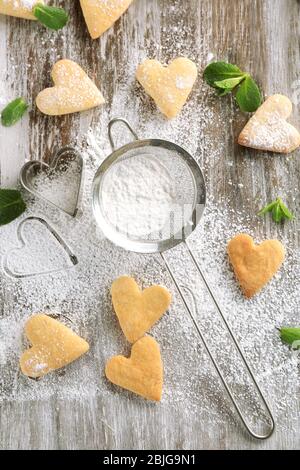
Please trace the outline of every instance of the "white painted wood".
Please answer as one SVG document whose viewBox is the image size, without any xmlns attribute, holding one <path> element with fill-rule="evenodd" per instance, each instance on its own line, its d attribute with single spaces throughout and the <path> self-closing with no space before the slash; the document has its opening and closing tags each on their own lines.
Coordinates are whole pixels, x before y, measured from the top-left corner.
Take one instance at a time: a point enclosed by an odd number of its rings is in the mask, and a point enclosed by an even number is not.
<svg viewBox="0 0 300 470">
<path fill-rule="evenodd" d="M 1 186 L 16 186 L 20 168 L 26 159 L 49 159 L 53 148 L 81 138 L 90 125 L 101 126 L 107 120 L 106 111 L 112 117 L 123 107 L 134 126 L 139 127 L 139 113 L 126 108 L 126 103 L 115 102 L 113 96 L 120 89 L 123 67 L 134 69 L 133 51 L 141 58 L 147 55 L 165 59 L 175 55 L 170 49 L 168 32 L 182 26 L 165 14 L 173 3 L 175 8 L 181 8 L 178 0 L 136 0 L 129 11 L 115 26 L 98 41 L 90 42 L 78 3 L 63 2 L 71 12 L 71 23 L 63 33 L 52 33 L 50 42 L 45 42 L 44 30 L 34 23 L 0 17 L 0 103 L 22 95 L 28 99 L 32 110 L 20 123 L 10 129 L 0 128 L 0 154 Z M 269 441 L 259 442 L 250 440 L 236 420 L 225 425 L 217 426 L 210 414 L 205 421 L 186 414 L 184 409 L 163 410 L 153 407 L 132 406 L 131 402 L 120 395 L 119 399 L 98 396 L 82 401 L 49 399 L 37 402 L 24 402 L 14 401 L 0 405 L 0 448 L 11 449 L 273 449 L 300 449 L 300 428 L 279 429 Z M 190 5 L 182 9 L 182 21 L 192 25 L 195 35 L 193 44 L 202 54 L 212 52 L 217 56 L 237 63 L 256 75 L 267 93 L 290 91 L 294 81 L 299 79 L 299 32 L 300 4 L 295 0 L 183 0 Z M 291 190 L 299 187 L 299 158 L 287 161 L 285 157 L 265 160 L 257 158 L 255 168 L 241 165 L 241 151 L 232 143 L 244 121 L 242 117 L 228 126 L 229 135 L 223 159 L 208 167 L 209 192 L 215 196 L 226 196 L 231 208 L 237 208 L 241 198 L 248 201 L 249 213 L 254 211 L 254 200 L 257 195 L 265 197 L 276 196 L 277 186 L 284 185 Z M 61 56 L 77 60 L 101 86 L 108 105 L 87 114 L 70 116 L 59 120 L 43 116 L 34 108 L 34 98 L 39 91 L 50 84 L 50 68 Z M 234 192 L 222 183 L 229 176 L 236 182 L 243 181 L 245 189 Z M 225 164 L 226 153 L 234 156 L 236 166 L 233 173 Z M 220 129 L 214 129 L 217 146 L 223 138 Z M 296 107 L 294 119 L 300 124 L 300 112 Z M 206 65 L 199 60 L 199 69 Z M 207 98 L 200 96 L 199 103 Z M 205 155 L 202 159 L 205 167 Z"/>
</svg>

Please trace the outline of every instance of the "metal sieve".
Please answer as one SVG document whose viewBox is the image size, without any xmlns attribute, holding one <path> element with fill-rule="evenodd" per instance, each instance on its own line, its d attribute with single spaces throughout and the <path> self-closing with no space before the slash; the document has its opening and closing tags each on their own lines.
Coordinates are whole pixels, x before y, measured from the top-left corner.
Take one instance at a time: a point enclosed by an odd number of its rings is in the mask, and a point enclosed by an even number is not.
<svg viewBox="0 0 300 470">
<path fill-rule="evenodd" d="M 106 158 L 98 169 L 93 182 L 93 207 L 94 215 L 105 237 L 118 246 L 130 251 L 141 253 L 160 253 L 170 275 L 212 362 L 243 424 L 251 436 L 261 440 L 269 438 L 273 433 L 275 426 L 274 418 L 250 367 L 235 337 L 209 284 L 190 247 L 187 239 L 197 226 L 203 214 L 206 200 L 206 194 L 205 181 L 201 170 L 194 158 L 184 149 L 172 142 L 156 139 L 139 140 L 138 136 L 127 121 L 121 118 L 111 120 L 108 126 L 108 133 L 113 153 Z M 264 434 L 259 434 L 253 431 L 249 425 L 246 417 L 234 395 L 208 344 L 190 307 L 184 290 L 178 283 L 164 252 L 179 244 L 184 243 L 225 326 L 260 398 L 270 422 L 270 429 Z M 113 171 L 118 171 L 118 164 L 121 170 L 141 159 L 159 166 L 158 170 L 169 175 L 172 182 L 172 199 L 167 207 L 168 216 L 164 222 L 157 227 L 152 227 L 149 233 L 135 234 L 134 221 L 127 227 L 120 227 L 111 213 L 109 204 L 105 204 L 107 187 L 112 180 L 111 176 Z M 116 150 L 111 128 L 117 123 L 123 123 L 134 137 L 134 141 Z M 120 189 L 116 186 L 112 188 L 112 196 L 116 192 Z M 147 217 L 148 207 L 145 202 L 144 209 Z"/>
</svg>

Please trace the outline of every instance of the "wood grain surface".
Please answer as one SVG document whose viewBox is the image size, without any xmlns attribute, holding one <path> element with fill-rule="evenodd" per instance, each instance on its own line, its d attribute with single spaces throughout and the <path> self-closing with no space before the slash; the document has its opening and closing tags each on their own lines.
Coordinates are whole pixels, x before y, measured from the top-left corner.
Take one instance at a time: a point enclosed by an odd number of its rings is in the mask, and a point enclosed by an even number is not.
<svg viewBox="0 0 300 470">
<path fill-rule="evenodd" d="M 127 13 L 100 40 L 92 41 L 89 37 L 78 1 L 54 1 L 70 10 L 71 22 L 62 32 L 47 34 L 34 23 L 6 17 L 0 17 L 0 94 L 5 91 L 5 97 L 26 96 L 33 106 L 27 117 L 13 128 L 7 129 L 0 127 L 0 139 L 1 187 L 16 186 L 19 171 L 25 159 L 50 159 L 54 148 L 81 139 L 90 126 L 98 126 L 114 113 L 116 108 L 113 97 L 121 82 L 123 73 L 135 64 L 132 60 L 133 51 L 167 61 L 176 55 L 170 47 L 169 30 L 184 23 L 193 34 L 193 38 L 186 38 L 186 50 L 181 46 L 181 52 L 196 58 L 201 71 L 206 65 L 202 58 L 212 51 L 215 57 L 227 60 L 254 74 L 266 94 L 281 92 L 291 96 L 294 84 L 300 77 L 300 2 L 296 0 L 172 0 L 135 0 Z M 1 404 L 0 425 L 0 448 L 11 449 L 211 449 L 295 449 L 300 447 L 300 424 L 296 434 L 293 430 L 279 431 L 267 442 L 259 442 L 250 439 L 238 424 L 216 425 L 208 416 L 206 422 L 198 421 L 196 415 L 189 419 L 181 412 L 161 411 L 153 407 L 133 416 L 127 402 L 118 402 L 113 398 L 104 398 L 100 396 L 83 401 L 62 401 L 55 398 L 37 402 L 6 402 Z M 235 144 L 238 133 L 247 118 L 240 113 L 232 122 L 229 118 L 232 108 L 227 100 L 222 106 L 227 106 L 228 122 L 225 133 L 220 129 L 211 129 L 217 146 L 221 139 L 224 146 L 224 158 L 207 168 L 208 193 L 227 197 L 229 206 L 236 210 L 242 201 L 247 201 L 249 212 L 255 212 L 257 198 L 276 197 L 278 188 L 284 186 L 289 189 L 286 204 L 292 203 L 292 190 L 296 188 L 298 209 L 300 208 L 299 189 L 300 160 L 297 152 L 291 159 L 281 156 L 266 159 L 251 151 L 245 151 L 256 166 L 240 164 L 246 153 Z M 50 85 L 51 66 L 62 57 L 74 58 L 100 85 L 108 104 L 91 112 L 52 119 L 42 115 L 34 106 L 34 98 L 40 90 Z M 295 106 L 293 122 L 300 127 L 299 106 Z M 224 182 L 229 180 L 244 183 L 242 187 L 235 185 L 230 190 Z M 258 227 L 265 236 L 269 233 L 269 222 Z M 230 153 L 235 165 L 226 166 L 226 157 Z M 138 116 L 130 116 L 138 130 L 139 126 Z M 293 235 L 295 246 L 299 243 L 299 231 Z M 173 3 L 175 14 L 167 16 Z M 199 103 L 207 98 L 198 94 Z M 205 155 L 201 162 L 205 168 Z"/>
</svg>

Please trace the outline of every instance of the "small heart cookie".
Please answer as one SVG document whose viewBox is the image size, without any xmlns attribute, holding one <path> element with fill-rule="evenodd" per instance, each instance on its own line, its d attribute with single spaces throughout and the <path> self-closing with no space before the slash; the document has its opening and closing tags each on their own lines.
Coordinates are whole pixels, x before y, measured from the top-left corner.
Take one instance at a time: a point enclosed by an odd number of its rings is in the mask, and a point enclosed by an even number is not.
<svg viewBox="0 0 300 470">
<path fill-rule="evenodd" d="M 130 359 L 123 356 L 116 356 L 109 360 L 106 365 L 105 372 L 107 378 L 114 384 L 131 391 L 149 400 L 160 401 L 161 399 L 163 383 L 163 366 L 161 358 L 160 349 L 158 343 L 151 337 L 146 336 L 135 343 L 132 347 Z"/>
<path fill-rule="evenodd" d="M 123 14 L 129 7 L 133 0 L 80 0 L 80 2 L 84 17 L 90 34 L 93 39 L 99 38 L 102 34 L 112 26 Z"/>
<path fill-rule="evenodd" d="M 37 0 L 0 0 L 0 14 L 18 17 L 26 19 L 35 20 L 37 19 L 32 12 L 34 6 L 38 3 L 44 3 L 43 1 Z"/>
<path fill-rule="evenodd" d="M 286 121 L 292 113 L 292 102 L 284 95 L 277 94 L 268 98 L 257 111 L 242 131 L 238 139 L 240 145 L 260 150 L 286 154 L 292 152 L 300 146 L 300 134 L 296 128 Z"/>
<path fill-rule="evenodd" d="M 74 361 L 84 354 L 89 350 L 89 346 L 87 342 L 81 338 L 70 329 L 58 321 L 44 314 L 37 314 L 30 318 L 25 325 L 25 333 L 32 346 L 21 355 L 20 362 L 20 366 L 23 374 L 32 378 L 39 378 L 52 371 L 63 367 Z"/>
<path fill-rule="evenodd" d="M 55 86 L 50 88 L 45 89 L 39 93 L 36 99 L 37 106 L 42 113 L 49 115 L 63 115 L 87 110 L 102 104 L 105 102 L 102 94 L 80 66 L 76 63 L 70 60 L 65 59 L 57 62 L 53 67 L 51 75 Z"/>
<path fill-rule="evenodd" d="M 285 259 L 285 250 L 283 245 L 277 240 L 269 240 L 265 241 L 259 245 L 255 245 L 252 237 L 245 234 L 239 234 L 230 241 L 228 245 L 228 254 L 236 276 L 244 293 L 247 298 L 251 298 L 263 288 L 278 271 Z"/>
<path fill-rule="evenodd" d="M 138 68 L 136 74 L 137 79 L 146 91 L 154 100 L 160 111 L 170 119 L 176 117 L 180 112 L 187 100 L 197 78 L 197 67 L 192 61 L 186 58 L 177 58 L 166 67 L 156 60 L 145 60 Z"/>
<path fill-rule="evenodd" d="M 171 302 L 171 296 L 167 289 L 161 286 L 153 286 L 141 291 L 133 278 L 127 277 L 121 277 L 113 282 L 111 290 L 113 305 L 121 327 L 128 341 L 132 343 L 136 342 L 140 338 L 159 320 L 169 307 Z"/>
</svg>

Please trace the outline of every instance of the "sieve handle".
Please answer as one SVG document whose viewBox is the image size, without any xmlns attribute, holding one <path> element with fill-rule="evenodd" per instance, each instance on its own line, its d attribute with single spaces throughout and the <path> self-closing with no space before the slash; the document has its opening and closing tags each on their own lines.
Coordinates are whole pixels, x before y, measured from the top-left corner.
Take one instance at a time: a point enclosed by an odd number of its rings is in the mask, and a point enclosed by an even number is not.
<svg viewBox="0 0 300 470">
<path fill-rule="evenodd" d="M 134 138 L 134 140 L 139 140 L 139 139 L 136 133 L 131 126 L 127 120 L 123 118 L 115 118 L 111 120 L 108 125 L 108 135 L 112 150 L 115 150 L 116 149 L 115 144 L 112 133 L 112 129 L 115 124 L 120 123 L 124 124 L 128 129 L 130 131 Z"/>
<path fill-rule="evenodd" d="M 183 288 L 178 283 L 173 273 L 171 266 L 163 253 L 161 253 L 162 258 L 182 300 L 185 307 L 199 335 L 210 358 L 220 378 L 222 383 L 243 424 L 250 435 L 254 438 L 260 440 L 265 440 L 272 436 L 275 429 L 275 422 L 269 406 L 259 386 L 239 344 L 230 327 L 210 287 L 208 282 L 187 242 L 185 242 L 186 246 L 193 261 L 203 281 L 205 286 L 217 309 L 223 321 L 226 328 L 230 335 L 241 358 L 255 387 L 269 417 L 270 423 L 270 430 L 264 434 L 258 434 L 250 428 L 244 415 L 244 414 L 232 393 L 223 374 L 202 333 L 199 325 L 189 306 Z M 188 287 L 184 288 L 193 296 L 193 292 Z"/>
</svg>

